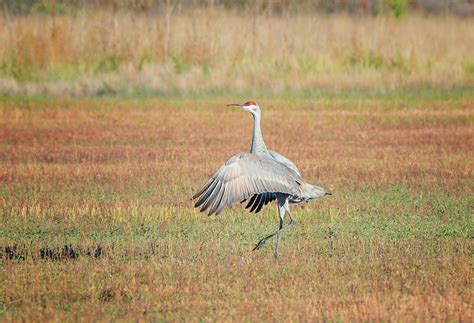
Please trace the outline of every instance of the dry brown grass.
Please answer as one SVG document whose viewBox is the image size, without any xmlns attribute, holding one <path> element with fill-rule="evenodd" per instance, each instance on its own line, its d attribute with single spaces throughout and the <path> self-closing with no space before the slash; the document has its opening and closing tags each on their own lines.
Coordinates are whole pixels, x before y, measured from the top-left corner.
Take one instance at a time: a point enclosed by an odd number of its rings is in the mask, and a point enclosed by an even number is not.
<svg viewBox="0 0 474 323">
<path fill-rule="evenodd" d="M 277 225 L 273 206 L 258 215 L 250 215 L 239 208 L 228 209 L 221 216 L 209 218 L 192 209 L 188 196 L 230 155 L 249 146 L 251 116 L 222 107 L 228 100 L 154 100 L 144 101 L 94 100 L 0 101 L 0 282 L 0 320 L 218 320 L 235 321 L 394 320 L 442 320 L 472 321 L 472 264 L 473 107 L 472 95 L 456 99 L 426 100 L 350 98 L 262 100 L 264 135 L 269 146 L 293 159 L 308 180 L 333 190 L 334 196 L 293 209 L 298 224 L 284 237 L 280 261 L 273 261 L 270 245 L 259 253 L 250 252 L 254 242 Z M 64 253 L 64 245 L 72 246 L 79 258 Z M 99 246 L 102 256 L 93 256 Z M 7 253 L 5 246 L 18 248 Z"/>
<path fill-rule="evenodd" d="M 4 12 L 0 17 L 0 60 L 2 64 L 0 83 L 0 92 L 12 94 L 38 94 L 73 95 L 143 91 L 173 92 L 226 91 L 259 91 L 280 92 L 286 90 L 301 90 L 355 88 L 388 89 L 417 86 L 473 86 L 474 20 L 447 16 L 422 16 L 415 13 L 398 22 L 389 16 L 371 17 L 366 16 L 285 14 L 279 16 L 246 12 L 242 13 L 210 7 L 204 9 L 174 11 L 169 14 L 117 10 L 82 10 L 74 15 L 38 15 L 16 16 Z"/>
</svg>

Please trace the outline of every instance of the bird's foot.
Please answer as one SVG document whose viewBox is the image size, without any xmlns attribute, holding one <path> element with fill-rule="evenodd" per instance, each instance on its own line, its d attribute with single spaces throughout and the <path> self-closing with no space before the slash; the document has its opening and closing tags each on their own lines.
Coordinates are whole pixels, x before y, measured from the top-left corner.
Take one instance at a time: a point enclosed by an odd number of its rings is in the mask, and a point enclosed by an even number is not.
<svg viewBox="0 0 474 323">
<path fill-rule="evenodd" d="M 267 239 L 265 238 L 263 239 L 261 239 L 255 246 L 252 250 L 253 251 L 257 250 L 264 246 L 265 243 Z"/>
</svg>

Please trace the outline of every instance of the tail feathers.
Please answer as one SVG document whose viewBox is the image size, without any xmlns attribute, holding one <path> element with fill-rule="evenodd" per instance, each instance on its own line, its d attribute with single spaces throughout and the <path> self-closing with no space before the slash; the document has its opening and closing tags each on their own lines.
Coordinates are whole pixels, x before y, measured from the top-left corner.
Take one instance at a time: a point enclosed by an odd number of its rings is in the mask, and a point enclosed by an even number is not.
<svg viewBox="0 0 474 323">
<path fill-rule="evenodd" d="M 325 190 L 324 188 L 317 186 L 309 184 L 305 184 L 300 188 L 302 188 L 303 198 L 310 200 L 311 199 L 315 199 L 324 196 L 328 195 L 332 195 L 332 193 Z"/>
</svg>

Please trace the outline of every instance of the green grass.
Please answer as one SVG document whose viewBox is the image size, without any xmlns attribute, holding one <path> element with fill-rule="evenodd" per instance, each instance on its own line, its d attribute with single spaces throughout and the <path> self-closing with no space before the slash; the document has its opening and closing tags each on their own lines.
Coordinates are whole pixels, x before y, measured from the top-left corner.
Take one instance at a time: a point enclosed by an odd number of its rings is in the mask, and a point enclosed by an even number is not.
<svg viewBox="0 0 474 323">
<path fill-rule="evenodd" d="M 250 247 L 261 234 L 276 227 L 276 216 L 272 207 L 259 216 L 251 216 L 240 210 L 230 211 L 218 217 L 209 218 L 198 216 L 189 208 L 185 209 L 159 206 L 141 207 L 140 201 L 149 200 L 151 195 L 141 192 L 126 193 L 116 196 L 113 191 L 100 186 L 81 194 L 68 195 L 55 193 L 51 198 L 62 201 L 77 199 L 96 205 L 106 202 L 111 206 L 105 207 L 92 207 L 81 210 L 70 209 L 62 210 L 52 207 L 43 207 L 33 204 L 38 197 L 29 189 L 23 192 L 12 192 L 3 186 L 2 195 L 22 197 L 22 201 L 31 207 L 24 211 L 24 217 L 18 217 L 19 210 L 5 205 L 2 209 L 3 216 L 9 219 L 0 230 L 1 236 L 11 244 L 22 244 L 41 243 L 47 246 L 80 245 L 81 237 L 85 238 L 92 243 L 109 245 L 121 240 L 131 242 L 138 237 L 142 237 L 144 245 L 150 245 L 171 238 L 193 243 L 199 240 L 204 240 L 221 226 L 225 225 L 226 230 L 219 232 L 226 240 L 235 234 L 241 239 L 232 241 L 240 248 Z M 474 227 L 470 206 L 474 200 L 472 195 L 461 196 L 449 195 L 439 189 L 424 196 L 410 191 L 405 187 L 392 187 L 381 191 L 375 190 L 366 190 L 362 192 L 338 193 L 333 197 L 334 203 L 343 203 L 347 209 L 331 208 L 332 201 L 320 202 L 316 210 L 297 210 L 298 225 L 287 236 L 292 238 L 305 237 L 316 239 L 323 239 L 329 226 L 334 232 L 335 236 L 343 241 L 378 238 L 392 241 L 426 239 L 434 239 L 442 237 L 465 238 L 474 238 Z M 130 205 L 126 207 L 113 207 L 121 201 L 127 201 Z M 163 232 L 159 230 L 160 222 L 166 223 L 167 230 Z M 81 232 L 77 229 L 87 226 L 88 232 Z M 198 236 L 195 232 L 202 232 L 202 236 Z"/>
<path fill-rule="evenodd" d="M 467 86 L 465 87 L 440 88 L 426 87 L 404 88 L 393 90 L 389 89 L 385 90 L 375 89 L 355 89 L 333 90 L 327 89 L 295 90 L 289 90 L 276 93 L 257 91 L 245 91 L 241 92 L 229 91 L 224 90 L 187 92 L 171 91 L 163 92 L 144 89 L 136 89 L 133 93 L 117 92 L 105 92 L 95 95 L 76 97 L 60 97 L 53 95 L 36 95 L 26 96 L 22 95 L 0 94 L 0 100 L 8 104 L 15 103 L 42 103 L 47 104 L 60 102 L 65 99 L 79 99 L 84 98 L 90 100 L 99 100 L 104 99 L 109 100 L 114 98 L 127 101 L 144 101 L 156 99 L 183 99 L 190 100 L 194 99 L 198 100 L 215 99 L 238 100 L 242 97 L 252 97 L 258 99 L 279 99 L 282 101 L 294 100 L 304 102 L 308 100 L 381 100 L 397 100 L 410 101 L 417 100 L 421 102 L 443 100 L 470 100 L 474 98 L 474 88 Z"/>
</svg>

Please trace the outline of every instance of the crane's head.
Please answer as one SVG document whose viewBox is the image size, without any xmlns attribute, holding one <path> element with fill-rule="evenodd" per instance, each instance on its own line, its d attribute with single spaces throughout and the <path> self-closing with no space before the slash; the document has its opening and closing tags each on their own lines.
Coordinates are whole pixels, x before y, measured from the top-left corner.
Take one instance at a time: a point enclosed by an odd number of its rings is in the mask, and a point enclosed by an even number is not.
<svg viewBox="0 0 474 323">
<path fill-rule="evenodd" d="M 246 101 L 245 103 L 241 104 L 229 104 L 225 106 L 230 107 L 237 107 L 249 112 L 253 115 L 255 116 L 260 114 L 260 109 L 258 105 L 255 101 Z"/>
</svg>

